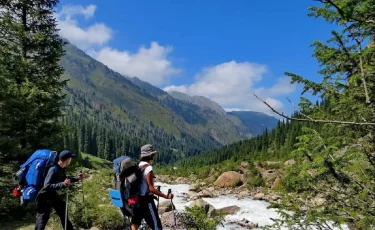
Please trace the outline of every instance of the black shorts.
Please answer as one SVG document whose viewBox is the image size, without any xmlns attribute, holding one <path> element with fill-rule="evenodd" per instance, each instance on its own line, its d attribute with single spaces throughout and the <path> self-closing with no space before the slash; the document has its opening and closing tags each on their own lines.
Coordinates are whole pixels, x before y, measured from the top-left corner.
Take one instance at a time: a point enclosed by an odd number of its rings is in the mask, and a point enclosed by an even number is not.
<svg viewBox="0 0 375 230">
<path fill-rule="evenodd" d="M 134 211 L 134 215 L 132 218 L 131 223 L 135 225 L 140 225 L 142 221 L 144 218 L 146 222 L 151 229 L 156 230 L 162 230 L 161 222 L 159 216 L 158 211 L 154 202 L 154 200 L 153 196 L 141 196 L 139 202 L 139 207 Z"/>
</svg>

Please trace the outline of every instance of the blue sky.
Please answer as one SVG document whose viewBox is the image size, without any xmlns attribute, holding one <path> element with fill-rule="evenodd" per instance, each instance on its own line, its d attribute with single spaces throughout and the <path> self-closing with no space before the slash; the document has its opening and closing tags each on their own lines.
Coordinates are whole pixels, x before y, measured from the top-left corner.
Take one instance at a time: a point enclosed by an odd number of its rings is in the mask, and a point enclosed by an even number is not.
<svg viewBox="0 0 375 230">
<path fill-rule="evenodd" d="M 231 1 L 217 0 L 196 0 L 174 1 L 170 0 L 148 1 L 83 0 L 79 1 L 61 0 L 58 11 L 58 17 L 61 34 L 93 57 L 124 75 L 135 76 L 165 90 L 176 90 L 193 95 L 202 95 L 214 100 L 227 109 L 240 109 L 260 111 L 270 113 L 269 109 L 252 96 L 253 91 L 281 111 L 289 113 L 293 110 L 285 97 L 290 97 L 297 105 L 301 90 L 295 86 L 291 86 L 283 74 L 287 71 L 299 74 L 313 80 L 321 80 L 317 73 L 318 65 L 312 55 L 312 49 L 308 46 L 315 40 L 326 40 L 329 36 L 332 27 L 321 20 L 307 17 L 309 5 L 318 4 L 312 0 L 292 0 L 280 1 L 242 0 Z"/>
</svg>

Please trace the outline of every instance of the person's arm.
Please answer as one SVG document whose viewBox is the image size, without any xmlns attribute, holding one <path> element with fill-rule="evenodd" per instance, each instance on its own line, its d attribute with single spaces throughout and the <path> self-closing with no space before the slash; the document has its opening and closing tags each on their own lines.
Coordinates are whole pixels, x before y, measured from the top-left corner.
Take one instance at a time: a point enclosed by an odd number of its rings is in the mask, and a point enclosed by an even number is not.
<svg viewBox="0 0 375 230">
<path fill-rule="evenodd" d="M 154 185 L 153 171 L 151 171 L 146 175 L 146 179 L 148 184 L 149 191 L 154 194 L 158 196 L 162 197 L 166 199 L 171 199 L 173 198 L 173 194 L 164 195 L 166 194 L 164 194 L 160 191 L 155 188 Z"/>
<path fill-rule="evenodd" d="M 66 177 L 69 178 L 71 182 L 71 183 L 75 183 L 83 179 L 83 175 L 81 172 L 77 175 L 79 176 L 70 176 Z"/>
<path fill-rule="evenodd" d="M 44 188 L 48 190 L 57 190 L 66 187 L 68 183 L 66 182 L 66 178 L 64 182 L 54 183 L 53 184 L 53 179 L 56 173 L 56 171 L 55 167 L 50 167 L 47 173 L 46 177 L 44 181 Z"/>
<path fill-rule="evenodd" d="M 79 181 L 78 177 L 73 176 L 69 176 L 66 178 L 69 178 L 71 182 L 71 183 L 75 183 Z"/>
</svg>

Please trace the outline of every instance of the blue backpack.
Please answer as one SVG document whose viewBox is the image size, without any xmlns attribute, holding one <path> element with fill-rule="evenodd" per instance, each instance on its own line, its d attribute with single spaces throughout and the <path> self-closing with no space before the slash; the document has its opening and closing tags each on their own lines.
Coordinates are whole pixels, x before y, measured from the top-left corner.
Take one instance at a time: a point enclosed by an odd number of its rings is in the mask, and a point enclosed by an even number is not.
<svg viewBox="0 0 375 230">
<path fill-rule="evenodd" d="M 32 154 L 26 162 L 20 166 L 20 168 L 14 175 L 14 180 L 21 188 L 21 194 L 22 192 L 21 200 L 21 204 L 25 203 L 23 202 L 35 201 L 38 193 L 43 186 L 45 177 L 46 171 L 55 161 L 58 152 L 45 149 L 41 149 L 43 150 L 38 150 Z"/>
</svg>

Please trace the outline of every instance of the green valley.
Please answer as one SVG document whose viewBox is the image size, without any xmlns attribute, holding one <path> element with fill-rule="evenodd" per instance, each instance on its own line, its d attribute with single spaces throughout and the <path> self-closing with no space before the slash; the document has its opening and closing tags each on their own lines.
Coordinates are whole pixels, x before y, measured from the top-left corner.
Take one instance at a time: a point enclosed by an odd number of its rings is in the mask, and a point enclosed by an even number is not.
<svg viewBox="0 0 375 230">
<path fill-rule="evenodd" d="M 211 150 L 252 136 L 253 134 L 249 129 L 249 125 L 234 116 L 227 115 L 221 107 L 208 99 L 204 100 L 206 104 L 193 103 L 175 98 L 162 90 L 136 78 L 125 77 L 113 71 L 101 63 L 95 60 L 68 42 L 65 46 L 66 53 L 60 61 L 65 71 L 63 76 L 68 82 L 66 89 L 67 94 L 66 101 L 68 106 L 66 111 L 68 116 L 64 119 L 64 123 L 74 128 L 71 134 L 64 138 L 64 144 L 69 146 L 73 149 L 105 158 L 110 159 L 125 153 L 136 156 L 141 143 L 154 143 L 160 149 L 159 162 L 166 163 L 194 155 L 204 151 Z M 255 117 L 252 113 L 243 116 L 250 120 Z M 206 106 L 208 102 L 215 105 L 216 110 Z M 258 128 L 254 128 L 254 133 L 259 132 Z M 264 115 L 265 123 L 268 117 Z M 224 113 L 217 110 L 221 108 Z M 203 97 L 199 97 L 201 102 Z"/>
</svg>

